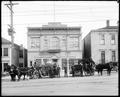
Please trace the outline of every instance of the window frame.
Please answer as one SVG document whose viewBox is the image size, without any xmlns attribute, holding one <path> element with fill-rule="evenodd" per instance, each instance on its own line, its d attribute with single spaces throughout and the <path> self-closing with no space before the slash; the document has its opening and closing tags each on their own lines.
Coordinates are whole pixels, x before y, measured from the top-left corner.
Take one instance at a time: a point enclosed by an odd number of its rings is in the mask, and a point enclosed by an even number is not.
<svg viewBox="0 0 120 97">
<path fill-rule="evenodd" d="M 103 49 L 101 52 L 101 63 L 105 63 L 105 58 L 106 60 L 105 56 L 105 51 Z M 103 55 L 104 54 L 104 58 L 102 58 Z M 104 52 L 104 53 L 103 53 L 103 52 Z"/>
<path fill-rule="evenodd" d="M 115 62 L 116 60 L 116 51 L 114 50 L 110 51 L 112 52 L 111 57 L 112 57 L 112 61 Z M 114 55 L 113 53 L 114 51 Z"/>
<path fill-rule="evenodd" d="M 52 37 L 50 40 L 50 49 L 60 49 L 60 39 L 59 38 L 55 36 L 56 37 Z"/>
<path fill-rule="evenodd" d="M 9 56 L 8 52 L 8 48 L 4 47 L 6 48 L 3 48 L 3 55 L 4 57 L 8 57 Z M 7 49 L 7 55 L 4 54 L 6 54 L 5 49 Z"/>
<path fill-rule="evenodd" d="M 111 34 L 111 42 L 110 40 L 111 44 L 111 45 L 115 45 L 115 34 L 113 34 Z M 114 39 L 113 36 L 113 35 L 114 35 Z"/>
<path fill-rule="evenodd" d="M 105 34 L 100 34 L 100 43 L 101 45 L 105 45 Z"/>
<path fill-rule="evenodd" d="M 40 37 L 31 37 L 30 46 L 31 50 L 32 49 L 40 48 Z"/>
</svg>

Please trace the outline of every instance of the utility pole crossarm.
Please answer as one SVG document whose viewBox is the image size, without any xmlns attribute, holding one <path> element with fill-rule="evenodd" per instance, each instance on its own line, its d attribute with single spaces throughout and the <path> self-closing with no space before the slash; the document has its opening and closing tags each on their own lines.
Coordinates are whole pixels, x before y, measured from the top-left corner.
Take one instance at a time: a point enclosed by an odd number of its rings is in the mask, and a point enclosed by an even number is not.
<svg viewBox="0 0 120 97">
<path fill-rule="evenodd" d="M 12 9 L 7 5 L 7 6 L 10 10 L 13 14 L 14 13 Z"/>
<path fill-rule="evenodd" d="M 10 6 L 17 5 L 19 4 L 17 3 L 11 3 L 11 2 L 10 0 L 10 4 L 3 4 L 6 5 L 10 10 L 10 11 L 14 13 L 12 9 L 11 10 Z"/>
</svg>

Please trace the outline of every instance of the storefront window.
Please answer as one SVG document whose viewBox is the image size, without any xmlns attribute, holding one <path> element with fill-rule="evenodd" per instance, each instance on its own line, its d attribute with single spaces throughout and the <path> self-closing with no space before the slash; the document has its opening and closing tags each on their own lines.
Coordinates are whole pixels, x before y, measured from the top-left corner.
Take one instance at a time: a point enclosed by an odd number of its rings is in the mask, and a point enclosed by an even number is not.
<svg viewBox="0 0 120 97">
<path fill-rule="evenodd" d="M 36 59 L 36 63 L 39 67 L 41 64 L 41 59 Z"/>
<path fill-rule="evenodd" d="M 50 59 L 43 59 L 44 64 L 46 65 L 49 60 Z"/>
</svg>

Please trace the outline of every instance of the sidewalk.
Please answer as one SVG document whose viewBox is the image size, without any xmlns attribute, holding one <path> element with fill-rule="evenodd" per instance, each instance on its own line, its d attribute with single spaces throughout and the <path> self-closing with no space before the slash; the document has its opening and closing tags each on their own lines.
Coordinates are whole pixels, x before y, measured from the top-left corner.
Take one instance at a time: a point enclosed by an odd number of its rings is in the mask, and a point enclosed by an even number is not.
<svg viewBox="0 0 120 97">
<path fill-rule="evenodd" d="M 1 78 L 2 81 L 7 81 L 11 79 L 10 76 L 4 76 L 2 77 Z"/>
</svg>

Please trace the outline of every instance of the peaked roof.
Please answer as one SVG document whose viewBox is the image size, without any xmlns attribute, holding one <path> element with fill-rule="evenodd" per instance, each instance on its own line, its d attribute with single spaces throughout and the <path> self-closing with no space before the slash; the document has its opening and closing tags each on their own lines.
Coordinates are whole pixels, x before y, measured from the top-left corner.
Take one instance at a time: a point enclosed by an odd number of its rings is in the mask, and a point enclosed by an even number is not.
<svg viewBox="0 0 120 97">
<path fill-rule="evenodd" d="M 106 26 L 108 27 L 98 28 L 101 29 L 118 29 L 118 26 Z"/>
<path fill-rule="evenodd" d="M 103 32 L 108 31 L 109 32 L 114 31 L 118 31 L 118 26 L 107 26 L 105 27 L 93 30 L 90 31 L 93 32 L 95 31 L 96 32 Z"/>
<path fill-rule="evenodd" d="M 10 44 L 12 43 L 8 40 L 2 37 L 2 44 Z"/>
<path fill-rule="evenodd" d="M 11 44 L 11 41 L 8 40 L 2 37 L 2 44 Z M 20 46 L 18 44 L 14 43 L 15 46 Z"/>
</svg>

